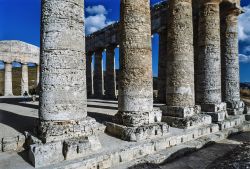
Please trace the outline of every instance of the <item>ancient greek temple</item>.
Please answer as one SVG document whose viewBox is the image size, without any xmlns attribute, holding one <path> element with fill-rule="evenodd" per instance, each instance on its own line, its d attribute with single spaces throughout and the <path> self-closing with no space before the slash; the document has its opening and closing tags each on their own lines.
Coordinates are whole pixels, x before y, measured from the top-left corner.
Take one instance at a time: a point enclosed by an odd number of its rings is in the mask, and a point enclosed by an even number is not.
<svg viewBox="0 0 250 169">
<path fill-rule="evenodd" d="M 220 132 L 230 133 L 232 128 L 240 126 L 242 130 L 250 126 L 246 121 L 244 112 L 245 106 L 240 97 L 239 75 L 238 40 L 238 16 L 245 11 L 240 8 L 240 0 L 168 0 L 150 7 L 149 0 L 121 0 L 120 21 L 85 37 L 84 33 L 84 4 L 82 0 L 69 0 L 65 1 L 51 0 L 43 0 L 42 8 L 40 60 L 37 59 L 38 49 L 21 42 L 0 42 L 0 55 L 5 65 L 4 95 L 12 95 L 11 74 L 11 62 L 16 61 L 22 63 L 22 92 L 27 90 L 27 63 L 32 62 L 40 66 L 37 84 L 40 80 L 39 119 L 35 133 L 26 133 L 26 143 L 28 143 L 29 159 L 35 167 L 42 167 L 61 164 L 59 168 L 92 168 L 101 169 L 114 167 L 134 160 L 198 138 L 213 135 L 210 140 L 217 138 L 213 134 Z M 113 100 L 118 99 L 118 110 L 112 121 L 104 122 L 105 130 L 100 129 L 99 123 L 87 115 L 87 97 Z M 154 34 L 159 34 L 159 55 L 157 89 L 158 93 L 155 101 L 153 95 L 152 56 L 152 46 L 151 41 Z M 119 58 L 120 67 L 118 72 L 115 68 L 115 48 L 119 48 Z M 106 72 L 103 68 L 103 55 L 106 51 Z M 22 45 L 23 51 L 15 51 L 17 45 Z M 158 107 L 153 107 L 154 101 L 162 104 Z"/>
</svg>

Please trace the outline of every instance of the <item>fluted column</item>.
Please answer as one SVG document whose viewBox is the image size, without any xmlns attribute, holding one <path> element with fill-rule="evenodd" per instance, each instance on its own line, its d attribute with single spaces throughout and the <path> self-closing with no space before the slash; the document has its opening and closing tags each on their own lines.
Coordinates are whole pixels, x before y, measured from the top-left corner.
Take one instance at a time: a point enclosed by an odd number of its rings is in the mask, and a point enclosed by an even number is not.
<svg viewBox="0 0 250 169">
<path fill-rule="evenodd" d="M 203 112 L 210 114 L 215 122 L 224 120 L 226 112 L 226 104 L 222 103 L 221 88 L 221 61 L 220 38 L 220 13 L 219 6 L 220 0 L 203 0 L 200 7 L 199 30 L 199 53 L 196 65 L 197 70 L 196 76 L 197 80 L 196 93 L 196 100 L 197 104 L 200 104 Z"/>
<path fill-rule="evenodd" d="M 110 99 L 115 99 L 116 97 L 116 78 L 115 61 L 115 46 L 109 46 L 106 50 L 106 66 L 105 83 L 105 98 Z"/>
<path fill-rule="evenodd" d="M 29 93 L 28 78 L 28 64 L 26 63 L 21 63 L 22 68 L 22 72 L 21 85 L 21 94 L 22 96 L 25 92 Z"/>
<path fill-rule="evenodd" d="M 94 92 L 93 87 L 93 70 L 92 61 L 92 57 L 93 53 L 91 52 L 90 52 L 86 54 L 86 71 L 87 87 L 87 96 L 89 97 L 93 96 Z"/>
<path fill-rule="evenodd" d="M 162 135 L 168 131 L 167 125 L 159 122 L 161 119 L 161 111 L 153 111 L 153 89 L 152 66 L 151 28 L 150 7 L 149 0 L 121 0 L 120 43 L 120 73 L 118 103 L 118 112 L 115 116 L 115 123 L 107 123 L 107 131 L 113 135 L 129 141 L 137 141 Z"/>
<path fill-rule="evenodd" d="M 4 96 L 13 96 L 13 91 L 12 86 L 13 88 L 12 83 L 12 63 L 8 63 L 7 62 L 3 63 L 5 64 L 5 74 L 4 89 Z"/>
<path fill-rule="evenodd" d="M 103 58 L 102 54 L 103 50 L 102 49 L 95 51 L 95 60 L 94 64 L 95 62 L 94 69 L 94 96 L 97 98 L 102 98 L 104 95 L 104 83 L 103 66 Z"/>
<path fill-rule="evenodd" d="M 200 107 L 195 105 L 194 82 L 194 56 L 193 39 L 192 4 L 192 0 L 169 0 L 169 9 L 167 47 L 168 54 L 166 68 L 167 72 L 166 95 L 166 106 L 162 107 L 163 113 L 163 121 L 165 121 L 169 124 L 174 127 L 183 128 L 187 128 L 211 123 L 211 117 L 206 115 L 200 114 Z"/>
<path fill-rule="evenodd" d="M 77 139 L 78 138 L 85 139 L 82 137 L 92 135 L 94 130 L 93 125 L 93 119 L 87 118 L 86 74 L 85 42 L 84 33 L 84 2 L 77 0 L 57 1 L 59 0 L 43 0 L 42 7 L 41 38 L 41 82 L 40 103 L 39 110 L 40 124 L 39 128 L 40 136 L 44 142 L 48 142 L 73 138 Z M 67 159 L 67 151 L 63 153 Z"/>
<path fill-rule="evenodd" d="M 159 32 L 159 49 L 158 66 L 158 102 L 162 103 L 166 103 L 166 69 L 167 51 L 167 31 L 166 29 Z"/>
<path fill-rule="evenodd" d="M 228 7 L 228 5 L 223 6 L 222 4 L 221 9 L 221 45 L 222 71 L 222 100 L 227 103 L 228 113 L 234 115 L 238 114 L 242 114 L 242 113 L 244 109 L 244 103 L 241 101 L 240 96 L 240 86 L 239 67 L 238 44 L 238 18 L 236 18 L 240 15 L 241 11 L 241 10 L 235 6 Z"/>
<path fill-rule="evenodd" d="M 40 67 L 37 63 L 36 68 L 36 84 L 39 85 L 40 79 Z"/>
</svg>

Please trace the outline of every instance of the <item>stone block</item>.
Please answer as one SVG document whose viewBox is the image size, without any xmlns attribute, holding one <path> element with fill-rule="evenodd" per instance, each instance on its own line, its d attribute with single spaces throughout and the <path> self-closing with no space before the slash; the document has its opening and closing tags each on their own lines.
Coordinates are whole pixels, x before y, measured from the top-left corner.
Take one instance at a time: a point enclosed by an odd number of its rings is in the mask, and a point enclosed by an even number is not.
<svg viewBox="0 0 250 169">
<path fill-rule="evenodd" d="M 168 116 L 163 116 L 162 121 L 165 122 L 172 127 L 180 128 L 185 129 L 201 126 L 202 125 L 211 124 L 212 120 L 211 116 L 203 114 L 196 114 L 194 115 L 189 117 L 183 118 Z"/>
<path fill-rule="evenodd" d="M 4 152 L 13 151 L 17 151 L 18 147 L 18 138 L 16 137 L 4 137 L 2 143 L 2 151 Z"/>
<path fill-rule="evenodd" d="M 206 114 L 211 116 L 212 118 L 212 122 L 216 122 L 223 121 L 225 119 L 227 112 L 225 111 L 221 111 L 219 112 L 206 112 Z"/>
<path fill-rule="evenodd" d="M 214 104 L 203 104 L 199 105 L 201 106 L 201 111 L 204 112 L 219 112 L 226 111 L 227 109 L 227 104 L 223 102 L 222 103 Z"/>
<path fill-rule="evenodd" d="M 187 107 L 173 106 L 165 106 L 161 107 L 162 112 L 163 116 L 170 116 L 183 118 L 192 116 L 196 114 L 200 113 L 201 108 L 199 108 L 201 107 L 196 105 L 196 106 Z"/>
<path fill-rule="evenodd" d="M 230 128 L 241 125 L 245 120 L 245 116 L 243 115 L 236 115 L 234 116 L 229 116 L 228 118 L 221 122 L 218 122 L 218 123 L 220 130 L 222 130 Z"/>
<path fill-rule="evenodd" d="M 63 143 L 60 141 L 56 141 L 58 142 L 54 142 L 43 144 L 36 144 L 30 145 L 29 152 L 29 157 L 30 161 L 36 168 L 58 163 L 64 160 L 63 151 Z"/>
<path fill-rule="evenodd" d="M 169 130 L 169 126 L 165 123 L 154 123 L 137 127 L 128 127 L 114 123 L 108 122 L 106 124 L 106 132 L 112 135 L 127 141 L 139 141 L 143 140 L 157 137 L 166 135 L 167 134 Z"/>
<path fill-rule="evenodd" d="M 65 140 L 63 144 L 63 153 L 66 160 L 73 159 L 85 156 L 92 152 L 97 150 L 101 148 L 101 145 L 98 138 L 94 135 L 92 135 L 92 136 L 76 138 L 72 139 Z"/>
</svg>

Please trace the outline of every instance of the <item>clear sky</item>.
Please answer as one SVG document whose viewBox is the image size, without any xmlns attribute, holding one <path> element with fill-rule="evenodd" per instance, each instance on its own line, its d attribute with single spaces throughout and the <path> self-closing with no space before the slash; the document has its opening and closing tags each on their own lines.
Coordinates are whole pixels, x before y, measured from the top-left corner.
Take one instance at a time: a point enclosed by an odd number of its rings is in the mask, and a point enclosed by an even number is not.
<svg viewBox="0 0 250 169">
<path fill-rule="evenodd" d="M 41 4 L 40 0 L 0 0 L 0 40 L 19 40 L 39 46 L 40 44 L 40 20 Z M 92 32 L 102 28 L 115 21 L 119 21 L 119 0 L 85 0 L 86 33 L 88 34 Z M 241 82 L 250 81 L 250 0 L 242 0 L 242 5 L 246 13 L 240 16 L 239 21 L 239 49 L 240 60 Z M 159 36 L 155 35 L 152 41 L 153 47 L 153 73 L 156 77 L 158 73 L 158 37 Z M 151 0 L 151 4 L 154 4 L 162 0 Z M 116 58 L 118 58 L 118 50 L 116 50 Z M 2 66 L 0 63 L 0 69 Z M 118 62 L 116 66 L 118 67 Z"/>
</svg>

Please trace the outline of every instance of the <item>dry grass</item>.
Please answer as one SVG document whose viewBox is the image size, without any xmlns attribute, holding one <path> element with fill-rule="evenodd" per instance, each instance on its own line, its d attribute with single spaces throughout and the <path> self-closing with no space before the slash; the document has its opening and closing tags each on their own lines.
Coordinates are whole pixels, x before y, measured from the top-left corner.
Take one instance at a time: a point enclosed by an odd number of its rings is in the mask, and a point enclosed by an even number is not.
<svg viewBox="0 0 250 169">
<path fill-rule="evenodd" d="M 249 106 L 250 106 L 250 89 L 241 89 L 240 93 L 241 95 L 242 100 Z"/>
</svg>

